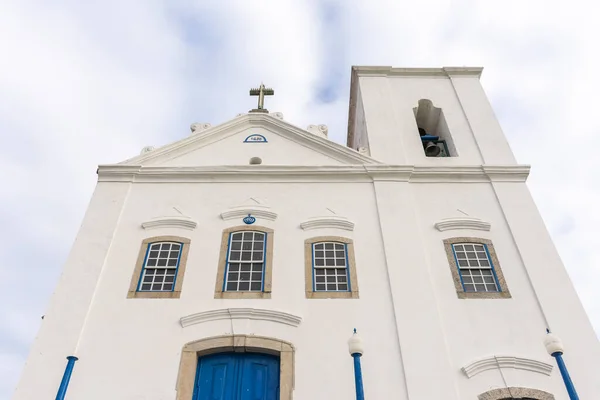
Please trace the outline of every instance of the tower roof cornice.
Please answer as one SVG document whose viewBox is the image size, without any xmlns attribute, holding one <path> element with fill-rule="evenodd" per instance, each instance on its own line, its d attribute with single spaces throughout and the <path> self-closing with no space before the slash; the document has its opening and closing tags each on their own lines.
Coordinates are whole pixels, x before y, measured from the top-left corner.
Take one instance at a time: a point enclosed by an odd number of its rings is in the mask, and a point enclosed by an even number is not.
<svg viewBox="0 0 600 400">
<path fill-rule="evenodd" d="M 397 68 L 389 66 L 352 66 L 352 76 L 381 76 L 433 76 L 431 77 L 439 76 L 446 77 L 454 75 L 458 75 L 480 77 L 484 67 L 453 67 L 431 68 Z"/>
</svg>

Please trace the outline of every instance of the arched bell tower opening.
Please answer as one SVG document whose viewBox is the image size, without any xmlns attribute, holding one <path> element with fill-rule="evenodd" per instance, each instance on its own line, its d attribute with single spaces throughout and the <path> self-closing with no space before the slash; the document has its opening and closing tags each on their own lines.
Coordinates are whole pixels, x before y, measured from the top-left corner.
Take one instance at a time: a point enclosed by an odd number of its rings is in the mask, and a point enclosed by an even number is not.
<svg viewBox="0 0 600 400">
<path fill-rule="evenodd" d="M 424 152 L 427 157 L 455 157 L 458 155 L 442 109 L 434 106 L 431 100 L 427 99 L 422 99 L 418 101 L 418 106 L 413 109 L 418 129 L 419 134 L 423 147 Z"/>
</svg>

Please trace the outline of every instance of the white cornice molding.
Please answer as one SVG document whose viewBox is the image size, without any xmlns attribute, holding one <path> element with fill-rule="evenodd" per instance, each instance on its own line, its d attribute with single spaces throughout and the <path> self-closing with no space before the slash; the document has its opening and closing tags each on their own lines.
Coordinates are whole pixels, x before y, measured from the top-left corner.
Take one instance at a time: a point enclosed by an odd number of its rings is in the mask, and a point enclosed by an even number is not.
<svg viewBox="0 0 600 400">
<path fill-rule="evenodd" d="M 396 68 L 389 66 L 353 66 L 351 71 L 359 76 L 421 76 L 446 77 L 450 75 L 458 75 L 480 77 L 483 70 L 483 67 L 453 67 L 431 68 Z"/>
<path fill-rule="evenodd" d="M 501 182 L 521 182 L 526 180 L 530 172 L 531 167 L 528 165 L 508 165 L 504 166 L 500 165 L 482 165 L 483 170 L 490 179 L 490 181 Z"/>
<path fill-rule="evenodd" d="M 364 182 L 381 181 L 422 182 L 526 182 L 530 167 L 525 165 L 497 166 L 438 166 L 382 165 L 304 166 L 243 165 L 237 166 L 161 167 L 112 164 L 98 166 L 98 180 L 104 182 L 281 182 L 343 182 L 360 181 Z"/>
<path fill-rule="evenodd" d="M 355 224 L 344 217 L 336 215 L 329 215 L 331 216 L 326 216 L 310 218 L 306 221 L 300 224 L 300 226 L 303 230 L 324 229 L 328 228 L 335 229 L 340 229 L 344 230 L 353 231 Z"/>
<path fill-rule="evenodd" d="M 441 232 L 449 230 L 455 230 L 466 229 L 488 231 L 491 229 L 491 224 L 482 220 L 478 218 L 470 217 L 458 217 L 446 218 L 439 221 L 434 224 L 434 227 Z"/>
<path fill-rule="evenodd" d="M 188 217 L 180 216 L 166 216 L 164 217 L 160 217 L 154 218 L 141 224 L 142 227 L 147 230 L 151 229 L 164 228 L 181 228 L 190 230 L 194 230 L 198 224 Z"/>
<path fill-rule="evenodd" d="M 413 182 L 429 182 L 433 181 L 440 182 L 462 182 L 499 181 L 524 182 L 527 178 L 531 167 L 527 165 L 506 165 L 490 166 L 486 165 L 478 166 L 435 166 L 414 166 L 410 179 Z"/>
<path fill-rule="evenodd" d="M 249 214 L 255 217 L 273 221 L 276 219 L 278 214 L 270 210 L 270 208 L 266 206 L 258 205 L 250 205 L 246 206 L 233 207 L 221 213 L 221 218 L 224 220 L 229 220 L 243 218 L 249 215 Z"/>
<path fill-rule="evenodd" d="M 553 366 L 550 364 L 532 359 L 512 356 L 493 356 L 481 359 L 472 362 L 462 367 L 461 369 L 469 379 L 470 378 L 482 372 L 489 370 L 501 368 L 510 368 L 524 370 L 538 373 L 550 376 Z"/>
<path fill-rule="evenodd" d="M 261 320 L 274 322 L 296 327 L 300 325 L 302 318 L 299 316 L 279 311 L 253 308 L 228 308 L 224 309 L 206 311 L 193 314 L 180 318 L 180 323 L 183 328 L 191 325 L 198 324 L 210 321 L 229 319 L 242 319 Z"/>
</svg>

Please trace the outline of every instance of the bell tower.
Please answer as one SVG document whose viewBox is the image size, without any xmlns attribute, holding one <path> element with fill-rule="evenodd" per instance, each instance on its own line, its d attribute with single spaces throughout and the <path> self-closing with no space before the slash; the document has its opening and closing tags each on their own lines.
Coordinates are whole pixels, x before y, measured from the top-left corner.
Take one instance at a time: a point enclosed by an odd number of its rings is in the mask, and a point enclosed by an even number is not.
<svg viewBox="0 0 600 400">
<path fill-rule="evenodd" d="M 437 166 L 494 164 L 499 165 L 516 165 L 515 159 L 479 81 L 482 68 L 417 68 L 361 67 L 352 67 L 351 89 L 347 146 L 357 150 L 362 149 L 375 158 L 390 164 L 433 165 Z"/>
</svg>

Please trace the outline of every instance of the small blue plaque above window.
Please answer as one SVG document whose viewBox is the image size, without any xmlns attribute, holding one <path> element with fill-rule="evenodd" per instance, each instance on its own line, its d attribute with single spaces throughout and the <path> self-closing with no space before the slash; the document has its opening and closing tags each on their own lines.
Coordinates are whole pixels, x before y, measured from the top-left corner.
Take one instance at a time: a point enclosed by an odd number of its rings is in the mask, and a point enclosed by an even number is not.
<svg viewBox="0 0 600 400">
<path fill-rule="evenodd" d="M 242 219 L 244 223 L 249 225 L 254 223 L 256 220 L 256 218 L 252 216 L 250 215 L 252 214 L 248 214 L 248 216 Z"/>
<path fill-rule="evenodd" d="M 247 136 L 243 143 L 267 143 L 267 140 L 265 136 L 258 134 L 252 134 L 248 136 Z"/>
</svg>

